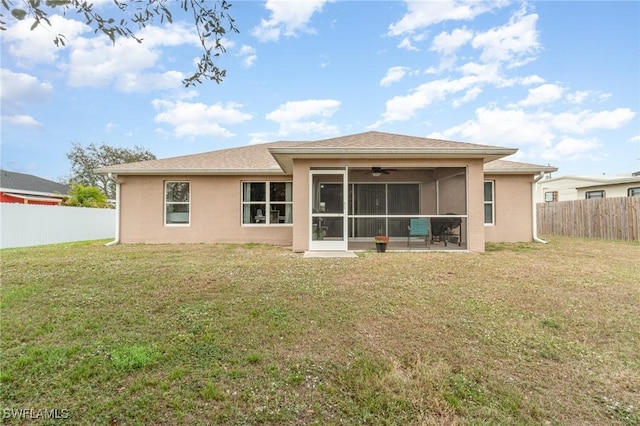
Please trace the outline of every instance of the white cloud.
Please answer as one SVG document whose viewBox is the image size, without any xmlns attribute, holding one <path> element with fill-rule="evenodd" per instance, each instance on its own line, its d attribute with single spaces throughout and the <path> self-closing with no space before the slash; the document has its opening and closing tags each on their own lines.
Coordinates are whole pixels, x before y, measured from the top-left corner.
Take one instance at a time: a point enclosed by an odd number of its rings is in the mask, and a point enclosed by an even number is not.
<svg viewBox="0 0 640 426">
<path fill-rule="evenodd" d="M 49 19 L 51 27 L 44 23 L 32 31 L 30 28 L 33 22 L 32 20 L 16 21 L 3 33 L 3 44 L 8 44 L 7 51 L 17 62 L 21 66 L 29 68 L 37 64 L 47 63 L 51 64 L 56 62 L 59 58 L 59 54 L 73 46 L 76 40 L 81 34 L 88 32 L 92 29 L 82 22 L 57 15 L 51 15 Z M 66 47 L 55 47 L 53 40 L 57 34 L 64 34 Z"/>
<path fill-rule="evenodd" d="M 630 143 L 640 143 L 640 135 L 635 135 L 637 136 L 632 137 L 627 141 Z"/>
<path fill-rule="evenodd" d="M 5 68 L 0 68 L 0 101 L 1 99 L 4 107 L 6 107 L 6 103 L 31 102 L 42 102 L 52 94 L 53 90 L 52 85 L 47 82 L 41 82 L 35 77 L 29 74 L 14 72 Z"/>
<path fill-rule="evenodd" d="M 168 71 L 164 73 L 143 73 L 127 72 L 117 77 L 115 81 L 115 88 L 125 93 L 138 92 L 150 92 L 159 89 L 170 89 L 180 87 L 184 78 L 182 73 L 175 71 Z"/>
<path fill-rule="evenodd" d="M 532 112 L 517 108 L 506 109 L 481 107 L 477 109 L 475 118 L 440 132 L 434 133 L 429 137 L 463 140 L 493 145 L 529 147 L 536 156 L 548 159 L 563 159 L 573 160 L 590 157 L 602 144 L 593 136 L 579 137 L 594 131 L 617 129 L 622 127 L 631 121 L 636 114 L 627 108 L 619 108 L 615 110 L 594 112 L 589 110 L 564 112 L 559 114 L 544 110 Z"/>
<path fill-rule="evenodd" d="M 504 6 L 508 4 L 508 0 L 451 0 L 431 1 L 411 0 L 405 2 L 408 10 L 401 20 L 389 26 L 389 35 L 394 36 L 409 34 L 441 22 L 451 20 L 471 20 L 481 14 Z"/>
<path fill-rule="evenodd" d="M 612 94 L 610 93 L 601 93 L 598 95 L 598 99 L 602 102 L 603 102 L 611 98 L 612 96 Z"/>
<path fill-rule="evenodd" d="M 228 125 L 240 124 L 252 118 L 250 114 L 244 113 L 240 110 L 242 105 L 233 103 L 208 105 L 201 103 L 195 103 L 180 101 L 170 101 L 157 99 L 151 102 L 153 106 L 158 112 L 155 118 L 155 122 L 170 124 L 173 128 L 174 134 L 179 137 L 209 136 L 228 137 L 235 135 L 223 126 Z"/>
<path fill-rule="evenodd" d="M 448 129 L 441 133 L 439 137 L 460 139 L 480 143 L 500 145 L 506 146 L 535 144 L 544 147 L 548 146 L 554 141 L 554 134 L 548 123 L 549 116 L 541 113 L 528 113 L 520 109 L 504 109 L 480 107 L 476 111 L 476 118 Z"/>
<path fill-rule="evenodd" d="M 468 90 L 467 90 L 463 97 L 455 100 L 453 102 L 453 107 L 459 107 L 459 106 L 472 101 L 476 99 L 482 92 L 482 89 L 479 87 L 474 87 Z"/>
<path fill-rule="evenodd" d="M 517 103 L 522 106 L 533 106 L 550 103 L 554 102 L 562 98 L 563 93 L 565 89 L 559 85 L 553 84 L 545 84 L 528 90 L 528 94 L 527 98 Z"/>
<path fill-rule="evenodd" d="M 454 29 L 451 33 L 443 32 L 434 37 L 431 49 L 445 55 L 450 55 L 473 38 L 473 32 L 466 29 Z"/>
<path fill-rule="evenodd" d="M 476 35 L 472 41 L 472 46 L 477 49 L 481 49 L 480 60 L 486 63 L 496 62 L 506 63 L 507 67 L 517 67 L 522 65 L 535 59 L 534 54 L 538 52 L 541 48 L 538 40 L 538 34 L 536 27 L 538 16 L 537 14 L 526 14 L 523 9 L 513 15 L 508 23 L 504 25 Z"/>
<path fill-rule="evenodd" d="M 380 86 L 387 86 L 393 83 L 400 81 L 406 74 L 409 69 L 410 68 L 399 66 L 388 68 L 386 76 L 380 81 Z"/>
<path fill-rule="evenodd" d="M 577 112 L 567 112 L 554 115 L 550 121 L 554 128 L 566 132 L 576 134 L 584 134 L 594 130 L 607 129 L 618 129 L 625 125 L 635 117 L 636 113 L 628 108 L 618 108 L 611 111 L 602 111 L 594 112 L 589 110 L 585 110 Z"/>
<path fill-rule="evenodd" d="M 423 109 L 435 102 L 444 100 L 450 95 L 465 91 L 465 95 L 461 98 L 453 102 L 453 106 L 458 106 L 465 102 L 471 101 L 481 93 L 481 85 L 496 78 L 493 74 L 483 67 L 478 70 L 485 74 L 473 75 L 466 75 L 457 79 L 450 78 L 430 81 L 419 86 L 409 95 L 400 96 L 396 96 L 386 102 L 386 110 L 383 114 L 383 118 L 368 127 L 373 129 L 377 128 L 384 123 L 396 121 L 406 121 L 412 119 L 418 110 Z"/>
<path fill-rule="evenodd" d="M 98 87 L 110 85 L 120 77 L 128 73 L 139 72 L 154 66 L 160 54 L 130 39 L 124 39 L 119 41 L 112 47 L 109 41 L 102 38 L 79 39 L 70 55 L 69 74 L 69 84 L 73 87 Z"/>
<path fill-rule="evenodd" d="M 295 2 L 276 0 L 267 0 L 264 7 L 271 12 L 271 17 L 267 20 L 262 19 L 260 24 L 252 30 L 252 35 L 261 41 L 277 41 L 281 35 L 288 36 L 294 36 L 301 32 L 314 32 L 307 26 L 314 13 L 321 11 L 327 0 L 308 0 Z"/>
<path fill-rule="evenodd" d="M 439 67 L 430 66 L 426 71 L 427 74 L 436 74 L 445 70 L 452 71 L 446 79 L 434 80 L 420 85 L 406 95 L 397 95 L 386 102 L 386 109 L 381 118 L 369 127 L 376 128 L 385 122 L 405 121 L 414 117 L 417 111 L 437 102 L 447 101 L 448 97 L 464 93 L 451 101 L 453 108 L 474 100 L 484 91 L 485 86 L 489 85 L 499 88 L 509 87 L 517 84 L 529 85 L 540 84 L 545 81 L 537 75 L 522 77 L 510 77 L 504 70 L 516 67 L 535 59 L 535 54 L 541 49 L 536 28 L 538 18 L 537 14 L 527 14 L 525 4 L 514 12 L 506 24 L 494 27 L 486 31 L 478 30 L 456 29 L 450 32 L 442 32 L 433 39 L 431 50 L 441 54 Z M 505 2 L 489 2 L 439 1 L 437 2 L 408 2 L 410 13 L 392 28 L 391 35 L 410 33 L 426 26 L 446 20 L 470 19 L 495 7 L 505 6 Z M 476 54 L 476 58 L 470 57 L 465 64 L 456 67 L 456 52 L 463 46 L 469 44 L 473 48 L 465 50 L 465 57 L 469 56 L 468 51 Z M 547 95 L 547 101 L 551 101 L 552 93 L 543 93 L 546 88 L 533 91 L 527 102 L 532 105 L 545 99 L 543 95 Z M 456 72 L 462 76 L 456 78 Z"/>
<path fill-rule="evenodd" d="M 527 85 L 537 84 L 541 84 L 545 82 L 545 80 L 541 77 L 537 75 L 532 75 L 528 76 L 519 78 L 519 84 L 526 86 Z"/>
<path fill-rule="evenodd" d="M 500 85 L 504 84 L 504 77 L 502 77 L 499 65 L 495 63 L 485 64 L 481 64 L 470 62 L 465 64 L 459 68 L 460 72 L 465 76 L 475 76 L 479 82 L 487 83 L 491 83 L 495 85 Z"/>
<path fill-rule="evenodd" d="M 190 29 L 179 23 L 175 23 L 165 27 L 147 27 L 139 32 L 138 36 L 144 38 L 144 43 L 139 43 L 131 39 L 119 39 L 114 46 L 106 37 L 83 38 L 77 39 L 69 58 L 69 84 L 73 87 L 100 87 L 114 84 L 116 89 L 127 92 L 147 92 L 158 89 L 175 88 L 180 87 L 180 82 L 184 77 L 179 71 L 168 71 L 160 73 L 146 72 L 157 66 L 161 57 L 161 48 L 187 44 L 196 46 L 199 38 Z"/>
<path fill-rule="evenodd" d="M 242 64 L 244 67 L 249 68 L 253 66 L 257 60 L 256 49 L 252 47 L 247 45 L 243 45 L 240 50 L 236 55 L 242 59 Z"/>
<path fill-rule="evenodd" d="M 296 133 L 309 133 L 332 134 L 337 133 L 337 127 L 327 123 L 325 119 L 330 117 L 337 111 L 341 104 L 340 101 L 328 99 L 320 100 L 291 101 L 282 105 L 277 109 L 267 114 L 266 118 L 279 124 L 278 136 L 286 136 Z"/>
<path fill-rule="evenodd" d="M 585 90 L 587 91 L 577 91 L 573 93 L 568 93 L 566 96 L 567 101 L 574 103 L 580 104 L 581 103 L 585 100 L 591 95 L 591 91 Z"/>
<path fill-rule="evenodd" d="M 44 130 L 44 125 L 43 125 L 31 116 L 27 115 L 17 115 L 7 116 L 3 115 L 1 120 L 7 123 L 22 127 L 25 127 L 37 130 Z"/>
<path fill-rule="evenodd" d="M 398 45 L 397 47 L 400 48 L 410 51 L 418 51 L 419 49 L 413 45 L 412 41 L 410 37 L 406 37 L 402 39 L 402 40 Z"/>
<path fill-rule="evenodd" d="M 2 105 L 2 121 L 13 125 L 41 130 L 45 127 L 33 117 L 24 113 L 24 103 L 29 102 L 44 102 L 52 95 L 53 89 L 50 83 L 40 81 L 35 77 L 31 75 L 23 73 L 17 73 L 5 68 L 0 68 L 0 102 Z"/>
<path fill-rule="evenodd" d="M 328 117 L 332 116 L 342 103 L 336 100 L 328 99 L 324 100 L 289 101 L 276 110 L 266 115 L 266 118 L 273 121 L 282 122 L 296 121 L 313 116 L 317 116 Z"/>
<path fill-rule="evenodd" d="M 255 133 L 249 133 L 250 140 L 249 144 L 252 145 L 266 143 L 271 141 L 269 133 L 265 132 L 257 132 Z"/>
<path fill-rule="evenodd" d="M 553 160 L 574 161 L 587 158 L 592 159 L 596 158 L 592 152 L 603 145 L 595 139 L 580 139 L 567 137 L 562 139 L 551 148 L 545 150 L 540 154 L 541 158 L 548 160 Z"/>
<path fill-rule="evenodd" d="M 118 90 L 128 92 L 147 92 L 158 89 L 179 88 L 184 77 L 179 71 L 159 69 L 163 48 L 186 45 L 199 46 L 199 39 L 190 26 L 180 23 L 163 26 L 148 26 L 138 31 L 136 35 L 143 39 L 143 44 L 127 38 L 119 38 L 114 46 L 106 36 L 101 34 L 93 35 L 90 27 L 79 21 L 52 14 L 49 18 L 53 26 L 41 25 L 33 31 L 29 30 L 30 21 L 17 21 L 7 32 L 3 39 L 9 53 L 20 66 L 29 67 L 42 63 L 54 64 L 66 74 L 70 87 L 99 87 L 113 85 Z M 64 34 L 68 40 L 65 47 L 55 47 L 52 42 L 54 34 Z M 227 40 L 222 41 L 226 48 L 232 47 L 233 43 Z"/>
</svg>

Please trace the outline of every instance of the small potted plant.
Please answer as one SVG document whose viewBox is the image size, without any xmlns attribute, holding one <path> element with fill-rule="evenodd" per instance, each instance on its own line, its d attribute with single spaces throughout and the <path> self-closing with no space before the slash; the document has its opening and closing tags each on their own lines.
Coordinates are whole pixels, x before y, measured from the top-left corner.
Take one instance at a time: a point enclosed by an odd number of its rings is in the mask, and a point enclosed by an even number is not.
<svg viewBox="0 0 640 426">
<path fill-rule="evenodd" d="M 374 237 L 374 241 L 376 245 L 376 248 L 377 252 L 382 253 L 386 251 L 387 244 L 389 243 L 389 237 L 380 235 Z"/>
</svg>

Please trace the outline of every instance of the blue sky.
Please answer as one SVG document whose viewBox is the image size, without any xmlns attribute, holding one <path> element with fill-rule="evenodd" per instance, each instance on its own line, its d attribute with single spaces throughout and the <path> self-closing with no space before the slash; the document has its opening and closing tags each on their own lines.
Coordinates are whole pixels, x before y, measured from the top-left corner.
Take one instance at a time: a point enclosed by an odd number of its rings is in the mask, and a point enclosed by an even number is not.
<svg viewBox="0 0 640 426">
<path fill-rule="evenodd" d="M 54 28 L 29 30 L 30 23 L 10 21 L 8 31 L 2 34 L 1 95 L 2 109 L 1 168 L 57 180 L 71 171 L 66 155 L 74 141 L 85 146 L 92 142 L 127 147 L 142 146 L 161 158 L 279 140 L 314 140 L 372 130 L 518 148 L 519 152 L 508 159 L 560 167 L 555 176 L 573 174 L 619 174 L 640 171 L 640 2 L 542 2 L 441 0 L 437 1 L 232 1 L 231 13 L 241 31 L 225 40 L 226 53 L 216 62 L 229 73 L 223 84 L 208 83 L 188 90 L 179 82 L 193 71 L 194 60 L 201 55 L 191 26 L 176 12 L 174 25 L 148 27 L 139 33 L 146 41 L 119 40 L 114 48 L 106 37 L 98 36 L 72 16 L 51 18 Z M 69 41 L 65 48 L 56 48 L 51 41 L 55 33 L 65 34 Z M 93 1 L 107 13 L 110 0 Z"/>
</svg>

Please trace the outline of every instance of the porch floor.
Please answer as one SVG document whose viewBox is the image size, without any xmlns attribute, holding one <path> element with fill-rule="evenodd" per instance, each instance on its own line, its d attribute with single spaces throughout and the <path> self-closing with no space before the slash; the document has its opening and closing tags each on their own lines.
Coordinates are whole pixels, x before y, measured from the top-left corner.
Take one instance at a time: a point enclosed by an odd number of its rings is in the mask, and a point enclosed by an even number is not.
<svg viewBox="0 0 640 426">
<path fill-rule="evenodd" d="M 387 252 L 392 251 L 467 251 L 467 246 L 464 241 L 460 245 L 448 242 L 446 246 L 441 240 L 440 242 L 436 241 L 431 243 L 428 249 L 425 244 L 418 241 L 412 241 L 410 249 L 408 246 L 406 239 L 403 240 L 393 240 L 388 243 L 386 250 Z M 350 241 L 348 244 L 348 251 L 375 251 L 376 247 L 374 241 Z"/>
</svg>

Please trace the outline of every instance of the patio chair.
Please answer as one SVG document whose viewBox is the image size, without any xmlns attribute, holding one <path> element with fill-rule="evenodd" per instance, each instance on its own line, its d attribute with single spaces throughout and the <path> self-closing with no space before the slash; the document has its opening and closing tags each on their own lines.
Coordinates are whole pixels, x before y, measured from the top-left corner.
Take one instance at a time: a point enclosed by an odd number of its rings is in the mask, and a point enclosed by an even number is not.
<svg viewBox="0 0 640 426">
<path fill-rule="evenodd" d="M 429 219 L 411 219 L 408 228 L 408 246 L 411 250 L 412 237 L 419 237 L 421 240 L 424 239 L 425 245 L 428 249 L 430 248 L 429 233 Z"/>
</svg>

